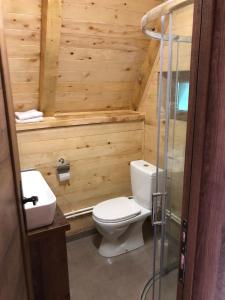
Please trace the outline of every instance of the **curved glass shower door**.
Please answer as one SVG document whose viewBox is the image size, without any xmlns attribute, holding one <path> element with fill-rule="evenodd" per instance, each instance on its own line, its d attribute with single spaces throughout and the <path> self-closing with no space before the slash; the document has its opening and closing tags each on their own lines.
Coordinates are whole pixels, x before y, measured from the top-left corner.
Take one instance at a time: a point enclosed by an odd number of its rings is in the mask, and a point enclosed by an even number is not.
<svg viewBox="0 0 225 300">
<path fill-rule="evenodd" d="M 161 40 L 159 65 L 157 70 L 158 76 L 157 138 L 156 185 L 156 190 L 152 198 L 152 221 L 154 234 L 153 267 L 153 273 L 142 294 L 142 300 L 176 300 L 178 274 L 180 242 L 181 217 L 181 213 L 183 193 L 183 181 L 186 143 L 187 114 L 188 110 L 190 73 L 191 49 L 192 22 L 193 16 L 193 6 L 191 5 L 183 9 L 161 19 Z M 182 28 L 182 16 L 189 14 L 190 23 L 188 28 Z"/>
<path fill-rule="evenodd" d="M 158 139 L 160 140 L 158 148 L 158 157 L 157 168 L 163 168 L 165 179 L 162 193 L 165 192 L 165 205 L 158 209 L 163 211 L 164 220 L 158 225 L 154 225 L 155 229 L 155 255 L 154 259 L 156 267 L 153 275 L 152 300 L 176 300 L 179 259 L 181 217 L 181 210 L 183 195 L 183 181 L 186 143 L 187 114 L 188 110 L 189 92 L 189 85 L 191 49 L 191 38 L 182 39 L 182 31 L 179 27 L 180 23 L 176 28 L 176 19 L 182 15 L 182 11 L 169 16 L 168 25 L 169 36 L 168 41 L 164 41 L 161 56 L 162 66 L 159 77 L 159 85 L 158 100 Z M 161 180 L 158 172 L 158 183 Z M 188 9 L 186 7 L 183 12 Z"/>
</svg>

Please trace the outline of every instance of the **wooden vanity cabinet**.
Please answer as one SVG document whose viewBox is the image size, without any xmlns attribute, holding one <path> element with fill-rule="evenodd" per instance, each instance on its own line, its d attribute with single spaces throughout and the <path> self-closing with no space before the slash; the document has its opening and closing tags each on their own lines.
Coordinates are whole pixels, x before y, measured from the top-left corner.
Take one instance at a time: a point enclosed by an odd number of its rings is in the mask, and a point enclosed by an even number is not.
<svg viewBox="0 0 225 300">
<path fill-rule="evenodd" d="M 66 239 L 65 233 L 70 229 L 70 225 L 65 218 L 59 207 L 57 206 L 53 224 L 38 229 L 32 230 L 28 232 L 30 250 L 32 270 L 33 287 L 35 300 L 65 300 L 70 299 L 69 284 Z"/>
</svg>

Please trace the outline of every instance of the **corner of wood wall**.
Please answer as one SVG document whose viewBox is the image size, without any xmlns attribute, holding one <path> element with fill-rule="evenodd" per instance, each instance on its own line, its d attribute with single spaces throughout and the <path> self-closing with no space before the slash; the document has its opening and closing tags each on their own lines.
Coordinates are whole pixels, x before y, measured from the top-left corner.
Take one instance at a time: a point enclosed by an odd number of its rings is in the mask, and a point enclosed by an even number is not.
<svg viewBox="0 0 225 300">
<path fill-rule="evenodd" d="M 134 110 L 138 110 L 140 104 L 147 84 L 150 75 L 158 53 L 160 45 L 160 42 L 154 39 L 150 40 L 148 50 L 144 61 L 140 69 L 138 79 L 135 85 L 134 95 L 133 96 L 132 103 L 132 107 Z M 155 25 L 155 30 L 158 31 L 160 30 L 160 21 L 157 21 Z"/>
</svg>

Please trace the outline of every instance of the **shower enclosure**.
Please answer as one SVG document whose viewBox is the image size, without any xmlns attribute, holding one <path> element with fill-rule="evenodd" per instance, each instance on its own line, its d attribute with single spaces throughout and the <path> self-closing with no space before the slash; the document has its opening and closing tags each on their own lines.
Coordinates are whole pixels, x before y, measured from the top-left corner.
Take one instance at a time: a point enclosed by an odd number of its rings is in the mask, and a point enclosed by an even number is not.
<svg viewBox="0 0 225 300">
<path fill-rule="evenodd" d="M 142 24 L 143 32 L 151 39 L 156 39 L 160 41 L 160 54 L 158 67 L 156 69 L 158 81 L 157 110 L 157 149 L 156 168 L 156 190 L 152 197 L 152 224 L 154 229 L 153 264 L 153 273 L 146 284 L 142 293 L 141 300 L 172 300 L 176 299 L 177 285 L 177 279 L 182 281 L 184 274 L 182 256 L 180 261 L 180 232 L 182 227 L 184 240 L 185 238 L 186 223 L 181 224 L 181 211 L 183 191 L 183 182 L 186 140 L 187 117 L 189 96 L 189 84 L 192 34 L 192 23 L 185 27 L 182 27 L 182 17 L 188 14 L 193 16 L 193 6 L 192 1 L 183 1 L 167 1 L 168 5 L 161 5 L 162 9 L 156 8 L 151 11 L 143 17 Z M 149 20 L 159 18 L 161 18 L 161 32 L 156 32 L 151 26 Z M 163 169 L 164 176 L 163 187 L 159 175 Z"/>
</svg>

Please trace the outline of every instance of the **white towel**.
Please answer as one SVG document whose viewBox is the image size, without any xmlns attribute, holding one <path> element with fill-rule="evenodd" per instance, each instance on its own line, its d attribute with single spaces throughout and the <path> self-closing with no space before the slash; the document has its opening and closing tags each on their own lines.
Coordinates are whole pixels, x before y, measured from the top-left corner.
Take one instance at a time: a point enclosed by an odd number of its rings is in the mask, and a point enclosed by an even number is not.
<svg viewBox="0 0 225 300">
<path fill-rule="evenodd" d="M 21 123 L 19 124 L 26 123 L 32 123 L 39 122 L 43 121 L 43 117 L 38 117 L 36 118 L 26 119 L 24 120 L 20 120 L 16 118 L 16 123 Z"/>
<path fill-rule="evenodd" d="M 43 117 L 43 113 L 34 109 L 31 110 L 23 112 L 15 112 L 16 119 L 19 120 L 29 120 L 31 119 Z"/>
</svg>

